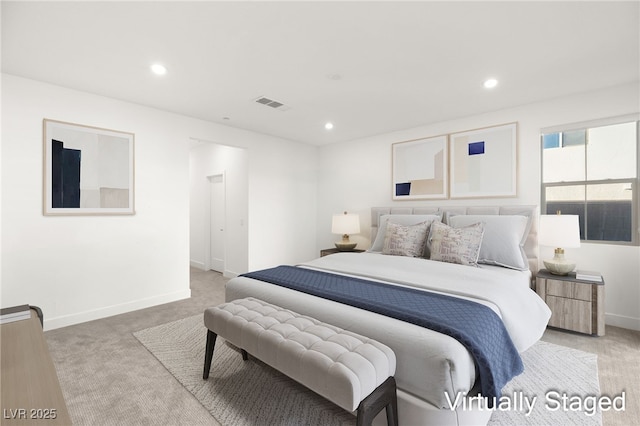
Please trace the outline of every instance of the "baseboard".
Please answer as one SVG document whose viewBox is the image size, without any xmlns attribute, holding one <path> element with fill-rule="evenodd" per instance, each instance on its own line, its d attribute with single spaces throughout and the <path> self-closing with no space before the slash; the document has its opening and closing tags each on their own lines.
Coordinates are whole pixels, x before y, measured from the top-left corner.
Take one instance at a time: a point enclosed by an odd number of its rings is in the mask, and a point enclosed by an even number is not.
<svg viewBox="0 0 640 426">
<path fill-rule="evenodd" d="M 636 330 L 640 331 L 640 318 L 636 318 L 619 315 L 613 314 L 605 314 L 605 324 L 608 325 L 619 327 L 627 329 Z"/>
<path fill-rule="evenodd" d="M 191 296 L 191 289 L 157 296 L 149 298 L 101 308 L 47 319 L 46 312 L 44 316 L 44 324 L 43 328 L 45 331 L 60 328 L 85 322 L 117 315 L 154 306 L 190 298 Z"/>
<path fill-rule="evenodd" d="M 203 271 L 207 271 L 204 262 L 199 261 L 195 260 L 190 260 L 190 266 L 199 269 Z M 241 274 L 239 273 L 225 269 L 223 272 L 223 276 L 226 278 L 234 278 Z"/>
<path fill-rule="evenodd" d="M 194 260 L 190 260 L 190 266 L 204 271 L 206 270 L 205 267 L 204 262 L 202 262 Z"/>
<path fill-rule="evenodd" d="M 226 278 L 234 278 L 240 275 L 240 273 L 235 272 L 224 269 L 226 270 L 223 272 L 223 276 Z"/>
</svg>

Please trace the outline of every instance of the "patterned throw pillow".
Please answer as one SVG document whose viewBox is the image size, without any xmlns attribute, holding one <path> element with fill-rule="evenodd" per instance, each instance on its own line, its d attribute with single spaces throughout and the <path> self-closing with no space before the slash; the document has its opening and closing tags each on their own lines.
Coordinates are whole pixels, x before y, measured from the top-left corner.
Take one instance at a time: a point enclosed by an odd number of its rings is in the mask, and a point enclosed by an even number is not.
<svg viewBox="0 0 640 426">
<path fill-rule="evenodd" d="M 383 254 L 414 257 L 423 257 L 425 246 L 430 226 L 430 222 L 423 222 L 418 224 L 405 226 L 397 224 L 392 222 L 388 222 L 382 252 Z"/>
<path fill-rule="evenodd" d="M 459 228 L 453 228 L 440 222 L 434 222 L 431 226 L 428 242 L 431 252 L 430 259 L 438 261 L 460 264 L 470 266 L 478 266 L 477 263 L 484 231 L 484 225 L 482 222 Z"/>
</svg>

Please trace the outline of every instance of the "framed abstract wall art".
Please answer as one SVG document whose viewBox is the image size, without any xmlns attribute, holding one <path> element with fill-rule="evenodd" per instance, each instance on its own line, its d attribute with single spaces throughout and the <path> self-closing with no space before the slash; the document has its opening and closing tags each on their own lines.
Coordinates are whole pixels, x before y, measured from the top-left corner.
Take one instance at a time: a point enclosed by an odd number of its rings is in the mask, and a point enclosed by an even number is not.
<svg viewBox="0 0 640 426">
<path fill-rule="evenodd" d="M 451 198 L 499 197 L 515 197 L 517 193 L 517 122 L 508 124 L 450 134 L 451 161 L 450 166 L 450 192 Z"/>
<path fill-rule="evenodd" d="M 448 158 L 448 139 L 446 135 L 395 143 L 392 146 L 392 200 L 443 199 L 448 198 L 448 174 L 447 170 Z"/>
<path fill-rule="evenodd" d="M 135 214 L 134 201 L 134 134 L 64 122 L 44 119 L 43 124 L 43 149 L 44 156 L 43 178 L 44 184 L 43 215 L 130 215 Z"/>
</svg>

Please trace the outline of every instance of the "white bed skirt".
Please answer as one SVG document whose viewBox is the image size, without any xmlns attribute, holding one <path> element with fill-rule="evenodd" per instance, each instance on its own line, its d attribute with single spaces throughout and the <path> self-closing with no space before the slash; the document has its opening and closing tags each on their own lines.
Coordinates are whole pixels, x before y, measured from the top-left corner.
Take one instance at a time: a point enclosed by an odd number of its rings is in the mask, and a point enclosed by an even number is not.
<svg viewBox="0 0 640 426">
<path fill-rule="evenodd" d="M 480 409 L 475 402 L 470 403 L 463 409 L 461 405 L 454 410 L 438 408 L 401 390 L 397 390 L 398 404 L 399 426 L 428 426 L 439 425 L 446 426 L 483 426 L 487 424 L 491 417 L 493 411 L 485 409 Z M 374 426 L 387 426 L 386 414 L 383 410 L 374 420 Z"/>
</svg>

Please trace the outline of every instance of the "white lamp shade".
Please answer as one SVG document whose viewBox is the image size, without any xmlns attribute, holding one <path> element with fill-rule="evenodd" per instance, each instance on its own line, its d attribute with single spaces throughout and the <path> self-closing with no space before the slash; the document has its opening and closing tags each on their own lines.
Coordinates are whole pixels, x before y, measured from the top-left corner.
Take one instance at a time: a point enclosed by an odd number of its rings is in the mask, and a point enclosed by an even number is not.
<svg viewBox="0 0 640 426">
<path fill-rule="evenodd" d="M 332 222 L 332 233 L 342 235 L 347 234 L 356 234 L 360 232 L 360 228 L 359 215 L 355 214 L 334 214 Z"/>
<path fill-rule="evenodd" d="M 545 246 L 549 246 L 557 248 L 575 248 L 580 247 L 579 215 L 568 215 L 556 214 L 554 215 L 541 215 L 539 226 L 539 244 Z"/>
</svg>

